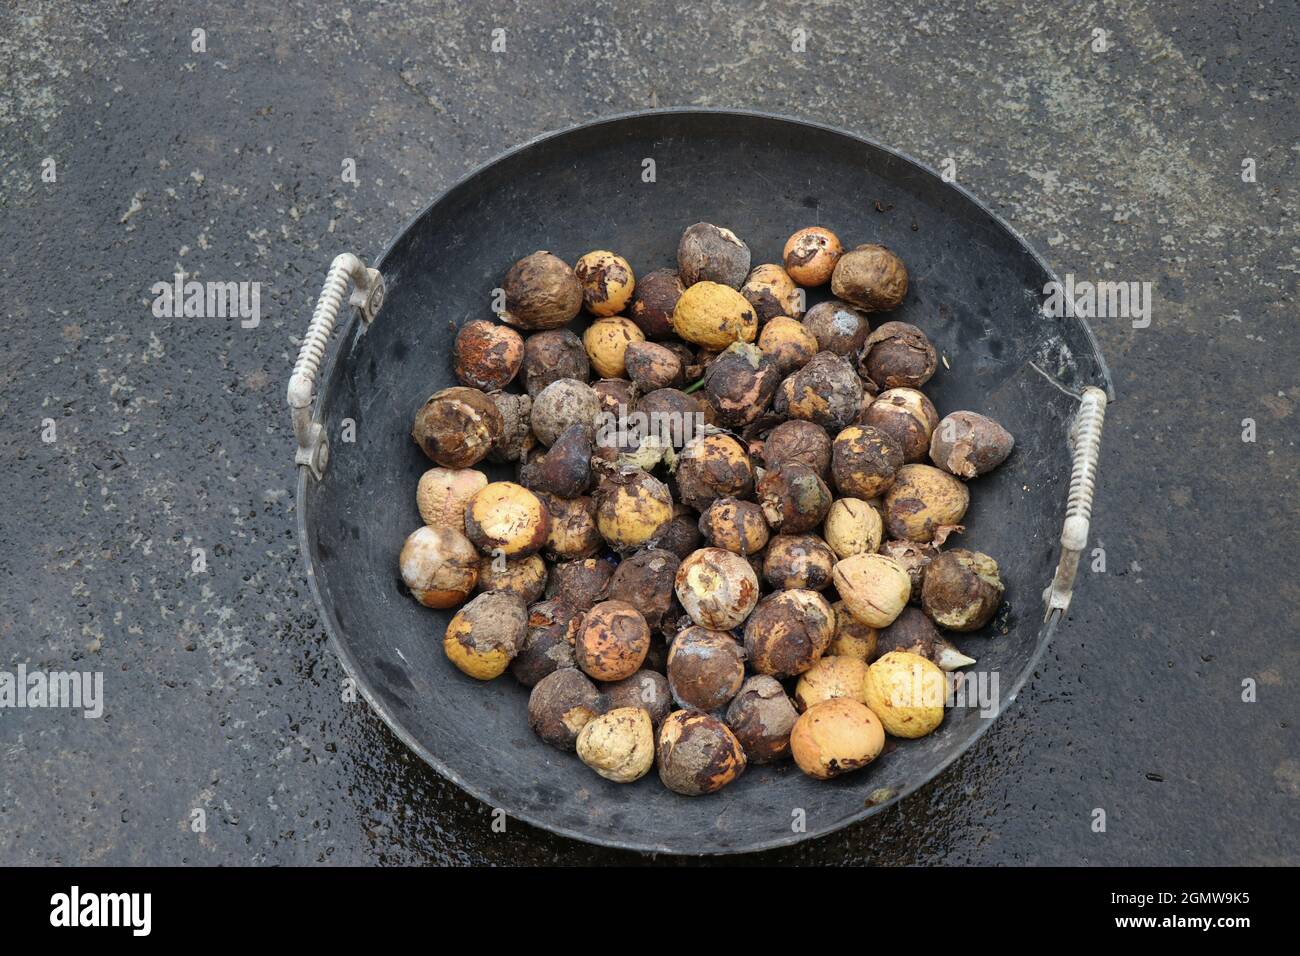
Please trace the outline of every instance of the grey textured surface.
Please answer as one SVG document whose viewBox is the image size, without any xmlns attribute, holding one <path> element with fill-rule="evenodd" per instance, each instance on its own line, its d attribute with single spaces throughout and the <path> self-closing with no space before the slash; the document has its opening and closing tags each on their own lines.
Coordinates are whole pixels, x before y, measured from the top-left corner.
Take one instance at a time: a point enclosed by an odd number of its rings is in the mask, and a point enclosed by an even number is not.
<svg viewBox="0 0 1300 956">
<path fill-rule="evenodd" d="M 7 336 L 0 364 L 0 541 L 0 667 L 104 670 L 108 713 L 96 722 L 59 710 L 0 711 L 0 863 L 383 863 L 637 860 L 548 837 L 517 823 L 493 834 L 490 813 L 412 759 L 365 706 L 339 702 L 340 668 L 324 645 L 293 538 L 291 439 L 282 390 L 326 263 L 341 248 L 372 256 L 435 193 L 498 151 L 546 130 L 649 104 L 751 107 L 816 119 L 867 134 L 938 166 L 951 155 L 960 181 L 999 211 L 1064 274 L 1154 283 L 1152 326 L 1094 321 L 1120 395 L 1108 418 L 1095 537 L 1106 548 L 1107 572 L 1086 575 L 1073 613 L 1014 709 L 944 776 L 894 810 L 832 837 L 759 858 L 771 862 L 970 863 L 1294 863 L 1300 860 L 1300 751 L 1295 738 L 1300 592 L 1294 570 L 1296 511 L 1297 24 L 1294 5 L 982 3 L 918 12 L 910 4 L 704 5 L 642 14 L 620 3 L 428 6 L 411 1 L 328 9 L 311 2 L 276 3 L 251 16 L 238 5 L 38 2 L 6 7 L 0 38 L 0 278 Z M 262 281 L 262 324 L 154 318 L 148 288 L 180 267 L 200 279 Z M 193 546 L 207 548 L 208 572 L 190 573 Z M 340 181 L 343 158 L 356 158 L 359 184 Z M 194 807 L 207 809 L 207 833 L 189 831 Z M 807 30 L 807 54 L 789 51 L 793 30 Z M 43 418 L 58 420 L 58 441 L 41 442 Z M 1257 161 L 1258 183 L 1241 182 L 1243 158 Z M 207 53 L 191 52 L 192 29 L 207 30 Z M 1093 28 L 1108 30 L 1110 50 L 1092 51 Z M 1240 701 L 1245 678 L 1258 682 L 1258 703 Z M 56 159 L 58 182 L 41 181 L 44 157 Z M 1258 441 L 1242 443 L 1242 419 L 1257 421 Z M 506 53 L 489 51 L 495 28 L 506 30 Z M 1089 828 L 1096 807 L 1107 810 L 1107 832 Z"/>
</svg>

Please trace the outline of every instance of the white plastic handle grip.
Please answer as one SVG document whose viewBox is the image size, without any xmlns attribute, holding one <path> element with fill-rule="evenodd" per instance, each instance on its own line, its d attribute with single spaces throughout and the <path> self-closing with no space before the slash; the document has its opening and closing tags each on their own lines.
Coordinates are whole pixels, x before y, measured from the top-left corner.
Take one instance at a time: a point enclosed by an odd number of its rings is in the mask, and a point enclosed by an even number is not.
<svg viewBox="0 0 1300 956">
<path fill-rule="evenodd" d="M 1107 399 L 1106 393 L 1096 386 L 1084 390 L 1070 434 L 1073 451 L 1073 465 L 1065 520 L 1061 536 L 1061 553 L 1054 578 L 1044 593 L 1046 620 L 1055 613 L 1062 618 L 1069 607 L 1080 558 L 1087 545 Z"/>
<path fill-rule="evenodd" d="M 366 327 L 373 321 L 383 303 L 385 291 L 384 281 L 378 270 L 367 267 L 363 260 L 349 252 L 336 257 L 330 266 L 288 385 L 287 400 L 292 414 L 296 443 L 295 463 L 310 468 L 315 478 L 320 479 L 328 462 L 328 443 L 323 425 L 313 419 L 314 385 L 350 281 L 354 289 L 347 302 L 359 310 Z"/>
</svg>

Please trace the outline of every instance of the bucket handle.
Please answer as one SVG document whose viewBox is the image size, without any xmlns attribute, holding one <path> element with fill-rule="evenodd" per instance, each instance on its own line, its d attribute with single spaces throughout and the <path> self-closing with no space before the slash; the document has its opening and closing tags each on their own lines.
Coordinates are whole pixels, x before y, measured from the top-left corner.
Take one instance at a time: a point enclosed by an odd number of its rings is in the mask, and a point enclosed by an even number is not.
<svg viewBox="0 0 1300 956">
<path fill-rule="evenodd" d="M 374 320 L 384 302 L 385 282 L 377 269 L 369 268 L 361 258 L 350 253 L 342 253 L 332 261 L 289 381 L 286 398 L 291 411 L 297 446 L 294 463 L 309 467 L 315 479 L 320 480 L 328 462 L 329 448 L 324 426 L 312 416 L 315 382 L 350 281 L 354 289 L 346 302 L 359 310 L 365 329 Z"/>
<path fill-rule="evenodd" d="M 1045 620 L 1061 619 L 1069 608 L 1080 558 L 1087 544 L 1107 398 L 1106 392 L 1096 387 L 1087 387 L 1081 397 L 1080 406 L 1069 432 L 1070 443 L 1073 451 L 1073 462 L 1066 515 L 1060 539 L 1061 552 L 1054 578 L 1043 594 L 1046 607 Z"/>
</svg>

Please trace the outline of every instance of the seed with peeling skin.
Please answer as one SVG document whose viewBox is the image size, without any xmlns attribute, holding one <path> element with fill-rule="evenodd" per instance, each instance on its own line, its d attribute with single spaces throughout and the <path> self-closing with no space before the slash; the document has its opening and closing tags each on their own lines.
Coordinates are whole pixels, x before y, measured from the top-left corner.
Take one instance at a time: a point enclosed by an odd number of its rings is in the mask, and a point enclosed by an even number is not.
<svg viewBox="0 0 1300 956">
<path fill-rule="evenodd" d="M 782 534 L 772 537 L 763 555 L 762 577 L 772 589 L 797 589 L 822 590 L 831 583 L 833 568 L 836 562 L 836 555 L 822 538 L 813 534 L 788 535 Z"/>
<path fill-rule="evenodd" d="M 583 288 L 573 270 L 559 258 L 546 251 L 537 251 L 517 262 L 508 272 L 502 285 L 505 295 L 504 310 L 499 317 L 509 325 L 532 331 L 561 328 L 576 317 L 583 304 Z"/>
<path fill-rule="evenodd" d="M 517 374 L 523 362 L 524 342 L 519 333 L 512 329 L 483 319 L 476 319 L 465 323 L 458 332 L 453 347 L 453 371 L 460 383 L 486 392 L 504 388 Z"/>
<path fill-rule="evenodd" d="M 510 673 L 522 686 L 533 687 L 545 677 L 559 669 L 576 667 L 573 648 L 584 617 L 582 612 L 570 606 L 561 599 L 556 598 L 537 603 L 528 609 L 527 633 L 522 646 L 510 665 Z"/>
<path fill-rule="evenodd" d="M 680 632 L 670 644 L 667 661 L 667 675 L 674 698 L 680 707 L 712 711 L 724 706 L 735 696 L 744 680 L 744 652 L 729 633 L 693 626 Z"/>
<path fill-rule="evenodd" d="M 575 263 L 574 272 L 582 286 L 585 305 L 592 314 L 603 317 L 616 315 L 622 311 L 632 296 L 635 288 L 635 278 L 630 265 L 625 258 L 607 250 L 597 250 L 584 255 Z"/>
<path fill-rule="evenodd" d="M 671 269 L 660 269 L 647 274 L 637 282 L 628 314 L 649 339 L 665 339 L 673 334 L 671 321 L 674 310 L 685 288 L 676 271 Z"/>
<path fill-rule="evenodd" d="M 874 427 L 891 436 L 901 447 L 905 463 L 923 462 L 928 455 L 932 434 L 940 419 L 933 404 L 921 391 L 907 388 L 897 388 L 881 392 L 878 397 L 865 408 L 855 423 Z"/>
<path fill-rule="evenodd" d="M 747 343 L 733 343 L 712 362 L 704 374 L 703 395 L 716 414 L 718 424 L 724 427 L 740 429 L 756 420 L 767 408 L 780 382 L 780 376 L 775 366 L 758 347 Z"/>
<path fill-rule="evenodd" d="M 779 424 L 769 434 L 763 444 L 762 455 L 766 469 L 775 469 L 787 464 L 800 464 L 811 468 L 824 480 L 829 480 L 832 455 L 832 441 L 825 429 L 811 422 L 793 419 Z"/>
<path fill-rule="evenodd" d="M 843 252 L 843 247 L 838 237 L 830 230 L 823 227 L 815 226 L 801 229 L 790 236 L 783 249 L 783 258 L 786 271 L 794 281 L 805 287 L 819 286 L 830 280 L 835 266 Z"/>
<path fill-rule="evenodd" d="M 871 627 L 882 628 L 892 623 L 906 606 L 910 595 L 910 578 L 906 570 L 891 558 L 878 554 L 859 554 L 841 561 L 834 567 L 833 580 L 837 591 L 850 612 L 858 621 Z"/>
<path fill-rule="evenodd" d="M 943 672 L 932 661 L 912 653 L 894 651 L 883 655 L 869 667 L 866 683 L 867 705 L 879 719 L 886 732 L 893 736 L 912 739 L 928 735 L 942 723 L 947 686 Z"/>
<path fill-rule="evenodd" d="M 788 376 L 808 363 L 820 349 L 817 339 L 802 322 L 787 316 L 777 316 L 765 322 L 758 336 L 757 345 L 773 363 L 782 377 Z"/>
<path fill-rule="evenodd" d="M 504 425 L 500 412 L 492 399 L 478 389 L 459 386 L 435 392 L 416 413 L 411 436 L 428 457 L 445 468 L 467 468 L 481 461 L 502 436 Z"/>
<path fill-rule="evenodd" d="M 855 554 L 876 552 L 879 548 L 883 531 L 883 522 L 878 512 L 865 501 L 855 498 L 841 498 L 834 502 L 823 526 L 825 540 L 838 558 L 843 559 Z"/>
<path fill-rule="evenodd" d="M 662 674 L 650 669 L 643 669 L 622 680 L 598 685 L 605 696 L 610 708 L 623 707 L 639 707 L 648 712 L 654 725 L 658 727 L 675 708 L 667 678 Z"/>
<path fill-rule="evenodd" d="M 630 783 L 645 775 L 654 766 L 655 752 L 655 735 L 652 721 L 647 711 L 639 707 L 615 708 L 589 721 L 580 733 L 576 742 L 576 750 L 579 758 L 601 776 L 616 783 Z"/>
<path fill-rule="evenodd" d="M 868 669 L 866 662 L 856 657 L 823 655 L 811 668 L 800 675 L 794 694 L 795 703 L 802 712 L 823 701 L 838 698 L 849 698 L 865 703 L 865 681 Z"/>
<path fill-rule="evenodd" d="M 658 735 L 657 756 L 661 780 L 671 791 L 688 796 L 698 796 L 716 792 L 739 777 L 746 767 L 746 755 L 737 738 L 723 722 L 705 713 L 680 710 L 671 714 L 664 720 Z"/>
<path fill-rule="evenodd" d="M 545 589 L 548 573 L 546 562 L 537 553 L 521 558 L 504 561 L 488 556 L 481 559 L 478 586 L 479 591 L 504 591 L 518 596 L 527 604 L 532 604 L 540 598 Z"/>
<path fill-rule="evenodd" d="M 507 558 L 519 558 L 538 552 L 546 542 L 550 531 L 550 517 L 544 505 L 537 495 L 522 486 L 512 482 L 494 482 L 486 486 L 471 499 L 466 511 L 466 535 L 484 554 L 501 555 Z"/>
<path fill-rule="evenodd" d="M 529 395 L 502 391 L 493 391 L 487 395 L 497 408 L 502 418 L 503 428 L 501 437 L 497 439 L 488 453 L 487 460 L 498 463 L 516 462 L 526 457 L 536 443 L 531 427 L 531 415 L 532 401 Z"/>
<path fill-rule="evenodd" d="M 458 611 L 447 625 L 443 645 L 447 658 L 463 673 L 480 680 L 490 680 L 503 673 L 524 642 L 527 632 L 527 611 L 523 600 L 516 595 L 501 591 L 492 591 L 481 594 Z"/>
<path fill-rule="evenodd" d="M 880 325 L 863 343 L 859 355 L 859 372 L 879 389 L 890 389 L 902 387 L 919 388 L 933 376 L 937 368 L 937 355 L 927 336 L 917 327 L 908 323 L 893 321 Z"/>
<path fill-rule="evenodd" d="M 920 608 L 907 607 L 891 625 L 880 632 L 878 650 L 882 654 L 894 651 L 904 651 L 926 657 L 946 672 L 972 665 L 977 661 L 964 654 L 941 635 L 934 624 Z"/>
<path fill-rule="evenodd" d="M 889 538 L 910 540 L 925 543 L 936 540 L 941 542 L 950 531 L 958 527 L 969 505 L 969 492 L 965 485 L 951 475 L 935 467 L 921 464 L 907 464 L 898 469 L 894 483 L 884 497 L 885 525 Z"/>
<path fill-rule="evenodd" d="M 876 244 L 864 244 L 841 256 L 834 269 L 831 279 L 832 292 L 839 298 L 868 311 L 886 311 L 895 308 L 904 300 L 908 287 L 908 273 L 901 259 L 886 247 Z"/>
<path fill-rule="evenodd" d="M 822 596 L 811 590 L 793 589 L 774 593 L 763 599 L 746 623 L 744 634 L 745 650 L 752 669 L 758 673 L 780 678 L 796 676 L 809 669 L 825 652 L 834 634 L 834 617 L 830 606 Z"/>
<path fill-rule="evenodd" d="M 797 766 L 806 774 L 820 780 L 826 780 L 866 766 L 879 756 L 884 747 L 884 729 L 879 719 L 866 705 L 850 698 L 838 697 L 820 703 L 810 708 L 799 718 L 791 732 L 791 749 Z"/>
<path fill-rule="evenodd" d="M 677 252 L 678 271 L 684 284 L 689 288 L 702 281 L 724 284 L 734 290 L 740 288 L 750 270 L 751 255 L 748 246 L 730 230 L 700 221 L 686 228 L 679 241 Z"/>
<path fill-rule="evenodd" d="M 926 614 L 937 624 L 950 630 L 965 632 L 978 630 L 990 621 L 1001 603 L 1004 588 L 996 561 L 982 552 L 953 548 L 937 556 L 927 568 L 922 594 L 922 606 Z"/>
<path fill-rule="evenodd" d="M 612 548 L 618 551 L 630 551 L 651 541 L 669 524 L 673 516 L 672 494 L 664 483 L 639 469 L 626 469 L 604 479 L 596 492 L 597 526 L 601 535 Z"/>
<path fill-rule="evenodd" d="M 603 378 L 623 378 L 626 373 L 625 351 L 631 344 L 644 341 L 644 335 L 634 322 L 620 315 L 596 320 L 588 326 L 583 335 L 583 343 L 592 367 Z"/>
<path fill-rule="evenodd" d="M 828 351 L 841 356 L 856 356 L 871 332 L 867 316 L 847 302 L 833 299 L 814 306 L 803 318 L 803 324 L 817 340 L 820 351 Z"/>
<path fill-rule="evenodd" d="M 583 611 L 587 611 L 605 597 L 613 569 L 611 563 L 600 558 L 583 559 L 556 563 L 550 570 L 547 597 L 559 597 L 567 603 Z"/>
<path fill-rule="evenodd" d="M 607 590 L 607 599 L 624 601 L 639 610 L 651 629 L 656 629 L 671 606 L 674 595 L 674 579 L 681 560 L 670 551 L 657 548 L 648 548 L 636 552 L 619 563 L 610 580 Z"/>
<path fill-rule="evenodd" d="M 562 379 L 571 379 L 586 383 L 590 375 L 590 364 L 581 340 L 569 329 L 556 329 L 529 335 L 524 342 L 524 356 L 522 370 L 522 378 L 527 394 L 535 399 L 549 384 Z"/>
<path fill-rule="evenodd" d="M 582 424 L 594 437 L 597 420 L 602 410 L 599 398 L 591 387 L 584 382 L 571 379 L 559 379 L 549 385 L 538 394 L 532 403 L 531 416 L 531 426 L 536 437 L 545 445 L 552 445 L 572 424 Z"/>
<path fill-rule="evenodd" d="M 767 675 L 755 675 L 746 680 L 728 707 L 725 721 L 740 742 L 749 762 L 756 764 L 772 763 L 788 756 L 790 733 L 798 717 L 798 712 L 778 680 Z"/>
<path fill-rule="evenodd" d="M 699 519 L 699 530 L 712 545 L 734 553 L 747 556 L 761 551 L 769 542 L 769 529 L 760 507 L 755 503 L 728 497 L 715 500 L 704 512 Z"/>
<path fill-rule="evenodd" d="M 433 527 L 425 525 L 407 537 L 399 556 L 399 566 L 403 581 L 419 603 L 432 608 L 448 608 L 462 603 L 474 589 L 479 576 L 479 557 L 471 542 L 457 530 L 446 527 Z"/>
<path fill-rule="evenodd" d="M 617 681 L 629 676 L 638 670 L 645 659 L 650 645 L 650 629 L 637 609 L 622 601 L 608 600 L 597 604 L 587 613 L 575 647 L 575 657 L 580 669 L 594 679 L 604 681 Z"/>
<path fill-rule="evenodd" d="M 890 435 L 871 426 L 851 425 L 838 433 L 832 445 L 832 472 L 836 487 L 841 495 L 866 500 L 880 496 L 893 485 L 898 469 L 904 465 L 902 449 Z"/>
<path fill-rule="evenodd" d="M 807 532 L 821 524 L 830 510 L 833 499 L 828 486 L 813 469 L 801 464 L 791 463 L 767 471 L 757 484 L 756 493 L 766 519 L 773 530 L 785 534 Z"/>
<path fill-rule="evenodd" d="M 781 265 L 774 264 L 762 264 L 752 270 L 739 291 L 753 306 L 761 322 L 765 323 L 778 316 L 798 317 L 803 311 L 804 295 Z"/>
<path fill-rule="evenodd" d="M 773 405 L 775 412 L 779 415 L 810 421 L 828 430 L 837 432 L 851 423 L 860 414 L 863 397 L 863 383 L 847 359 L 823 350 L 798 371 L 787 377 L 778 388 Z"/>
<path fill-rule="evenodd" d="M 717 548 L 704 548 L 694 552 L 683 561 L 675 577 L 675 590 L 682 607 L 696 624 L 714 630 L 726 631 L 738 626 L 747 618 L 758 602 L 759 588 L 757 577 L 750 563 L 740 556 Z"/>
<path fill-rule="evenodd" d="M 934 431 L 930 445 L 930 458 L 937 467 L 963 478 L 971 478 L 988 473 L 1007 459 L 1014 447 L 1014 437 L 993 419 L 970 411 L 956 411 L 944 417 Z"/>
<path fill-rule="evenodd" d="M 680 388 L 684 383 L 684 368 L 681 357 L 673 350 L 657 343 L 642 341 L 633 341 L 625 348 L 624 359 L 627 374 L 644 393 L 661 388 Z"/>
<path fill-rule="evenodd" d="M 432 527 L 447 527 L 463 534 L 465 511 L 469 501 L 476 493 L 488 484 L 487 476 L 482 472 L 472 469 L 452 469 L 436 467 L 426 471 L 420 478 L 416 493 L 417 507 L 424 523 Z"/>
<path fill-rule="evenodd" d="M 595 520 L 595 500 L 588 495 L 566 500 L 540 491 L 537 496 L 543 501 L 551 518 L 551 525 L 543 553 L 551 561 L 562 561 L 582 559 L 596 555 L 603 544 Z"/>
<path fill-rule="evenodd" d="M 543 741 L 559 749 L 571 752 L 575 750 L 578 736 L 589 721 L 605 711 L 605 702 L 595 685 L 577 668 L 562 668 L 547 676 L 537 683 L 529 696 L 528 715 L 530 727 Z"/>
<path fill-rule="evenodd" d="M 718 498 L 729 497 L 748 498 L 753 490 L 753 471 L 746 448 L 738 440 L 727 434 L 715 433 L 694 438 L 686 444 L 678 458 L 676 477 L 678 496 L 683 503 L 703 512 Z"/>
</svg>

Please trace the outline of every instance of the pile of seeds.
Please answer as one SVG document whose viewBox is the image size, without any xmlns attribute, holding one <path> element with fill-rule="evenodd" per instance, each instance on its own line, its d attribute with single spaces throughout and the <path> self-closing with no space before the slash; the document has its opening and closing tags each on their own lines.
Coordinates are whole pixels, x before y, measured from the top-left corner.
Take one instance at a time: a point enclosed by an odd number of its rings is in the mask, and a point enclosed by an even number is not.
<svg viewBox="0 0 1300 956">
<path fill-rule="evenodd" d="M 802 228 L 787 240 L 782 263 L 751 266 L 751 249 L 730 230 L 698 222 L 680 236 L 677 270 L 660 269 L 636 279 L 628 261 L 610 251 L 591 251 L 572 267 L 544 250 L 519 260 L 505 276 L 499 321 L 473 318 L 459 329 L 452 358 L 459 385 L 432 394 L 416 414 L 411 436 L 436 466 L 422 475 L 415 495 L 424 525 L 408 537 L 399 557 L 402 578 L 418 602 L 437 609 L 461 606 L 445 631 L 444 653 L 462 673 L 485 682 L 508 672 L 529 691 L 528 722 L 544 743 L 573 753 L 605 779 L 630 783 L 656 767 L 665 786 L 686 796 L 715 792 L 738 777 L 748 764 L 793 759 L 804 773 L 822 780 L 863 767 L 880 755 L 887 735 L 916 739 L 939 728 L 955 670 L 974 663 L 941 633 L 977 631 L 991 621 L 1004 591 L 995 559 L 976 551 L 943 547 L 968 510 L 968 481 L 996 467 L 1012 452 L 1013 436 L 987 416 L 959 409 L 942 418 L 921 389 L 938 368 L 937 354 L 923 330 L 905 322 L 868 320 L 903 303 L 909 285 L 905 263 L 881 244 L 846 249 L 825 227 Z M 490 482 L 479 463 L 514 463 L 517 480 Z M 805 290 L 829 283 L 833 298 L 805 310 Z M 568 328 L 584 309 L 592 318 L 580 336 Z"/>
</svg>

